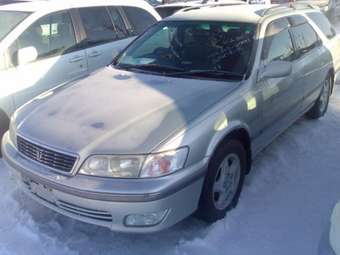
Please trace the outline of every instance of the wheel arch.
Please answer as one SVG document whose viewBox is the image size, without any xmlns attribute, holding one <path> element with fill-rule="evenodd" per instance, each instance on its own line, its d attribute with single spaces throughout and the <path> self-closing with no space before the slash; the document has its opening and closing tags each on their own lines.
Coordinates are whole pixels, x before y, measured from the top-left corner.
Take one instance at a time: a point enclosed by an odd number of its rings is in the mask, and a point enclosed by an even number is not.
<svg viewBox="0 0 340 255">
<path fill-rule="evenodd" d="M 0 146 L 2 141 L 2 138 L 4 134 L 9 128 L 10 123 L 10 119 L 6 112 L 2 109 L 0 107 Z M 0 157 L 2 156 L 1 151 L 1 146 L 0 147 Z"/>
<path fill-rule="evenodd" d="M 219 140 L 215 142 L 213 146 L 210 146 L 210 155 L 209 164 L 212 157 L 221 146 L 227 142 L 233 139 L 238 141 L 241 142 L 245 149 L 247 154 L 247 167 L 246 171 L 247 175 L 250 172 L 252 163 L 252 156 L 251 141 L 250 134 L 249 130 L 247 126 L 242 124 L 240 124 L 235 126 L 227 131 L 222 135 L 220 135 Z"/>
</svg>

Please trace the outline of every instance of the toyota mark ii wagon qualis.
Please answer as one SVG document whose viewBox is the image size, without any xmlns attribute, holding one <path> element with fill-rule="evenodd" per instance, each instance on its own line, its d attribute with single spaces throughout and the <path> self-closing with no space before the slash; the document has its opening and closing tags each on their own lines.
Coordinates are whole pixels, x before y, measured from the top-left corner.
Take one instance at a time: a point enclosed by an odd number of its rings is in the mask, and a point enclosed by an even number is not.
<svg viewBox="0 0 340 255">
<path fill-rule="evenodd" d="M 41 95 L 18 110 L 12 118 L 10 130 L 5 136 L 2 145 L 4 160 L 15 175 L 20 186 L 31 197 L 40 203 L 60 213 L 85 222 L 107 227 L 116 231 L 143 233 L 157 231 L 171 226 L 194 213 L 208 222 L 213 222 L 224 217 L 227 211 L 237 205 L 246 173 L 250 171 L 252 159 L 277 136 L 304 114 L 311 118 L 322 117 L 327 110 L 334 74 L 332 57 L 305 12 L 315 11 L 307 7 L 274 7 L 242 6 L 204 7 L 185 10 L 154 25 L 138 38 L 114 60 L 112 65 L 66 88 L 58 88 Z"/>
</svg>

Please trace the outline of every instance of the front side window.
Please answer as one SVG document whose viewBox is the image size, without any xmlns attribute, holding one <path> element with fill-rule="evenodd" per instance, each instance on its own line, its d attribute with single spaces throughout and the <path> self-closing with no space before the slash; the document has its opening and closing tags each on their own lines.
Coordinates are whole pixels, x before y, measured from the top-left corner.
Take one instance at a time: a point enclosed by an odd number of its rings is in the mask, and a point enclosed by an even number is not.
<svg viewBox="0 0 340 255">
<path fill-rule="evenodd" d="M 147 70 L 151 70 L 157 73 L 181 73 L 187 75 L 225 78 L 226 77 L 242 78 L 245 74 L 249 66 L 251 53 L 252 53 L 254 37 L 256 27 L 254 24 L 226 22 L 174 21 L 169 21 L 160 23 L 150 29 L 142 36 L 133 43 L 121 56 L 117 61 L 117 67 L 126 68 L 132 67 Z"/>
<path fill-rule="evenodd" d="M 27 12 L 9 11 L 0 11 L 0 41 L 2 41 L 8 33 L 9 33 L 20 23 L 31 14 Z"/>
<path fill-rule="evenodd" d="M 336 36 L 336 33 L 333 27 L 329 21 L 325 16 L 324 14 L 317 12 L 311 12 L 306 15 L 314 21 L 314 22 L 324 34 L 328 39 L 330 39 Z"/>
<path fill-rule="evenodd" d="M 140 8 L 134 7 L 123 7 L 123 9 L 132 27 L 132 31 L 131 31 L 133 35 L 138 35 L 145 31 L 146 29 L 158 21 L 151 14 L 144 10 Z"/>
<path fill-rule="evenodd" d="M 28 47 L 34 47 L 37 51 L 38 55 L 38 59 L 41 59 L 53 56 L 60 55 L 67 53 L 73 50 L 76 46 L 76 41 L 73 27 L 72 22 L 70 16 L 68 12 L 63 12 L 59 13 L 53 14 L 44 17 L 40 19 L 31 25 L 27 30 L 22 33 L 10 49 L 12 59 L 16 59 L 12 56 L 19 50 Z M 17 63 L 12 63 L 15 65 Z"/>
<path fill-rule="evenodd" d="M 91 7 L 87 8 L 78 9 L 86 32 L 88 45 L 93 46 L 100 44 L 107 43 L 115 40 L 115 36 L 114 29 L 111 19 L 107 10 L 105 7 Z"/>
<path fill-rule="evenodd" d="M 290 34 L 288 30 L 289 24 L 283 21 L 279 22 L 274 22 L 268 25 L 264 42 L 262 57 L 266 64 L 279 60 L 284 61 L 291 61 L 293 57 L 294 53 L 294 49 Z"/>
<path fill-rule="evenodd" d="M 316 47 L 319 41 L 319 39 L 316 33 L 312 27 L 307 23 L 305 23 L 291 28 L 292 35 L 295 42 L 296 50 L 299 55 L 302 55 L 309 52 L 311 50 Z"/>
</svg>

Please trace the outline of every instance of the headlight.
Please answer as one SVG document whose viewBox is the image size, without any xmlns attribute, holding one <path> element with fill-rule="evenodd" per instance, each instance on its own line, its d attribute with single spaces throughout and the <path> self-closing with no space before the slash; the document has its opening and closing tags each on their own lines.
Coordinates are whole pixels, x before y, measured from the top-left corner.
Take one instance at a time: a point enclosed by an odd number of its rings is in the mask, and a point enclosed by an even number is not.
<svg viewBox="0 0 340 255">
<path fill-rule="evenodd" d="M 167 175 L 177 171 L 183 168 L 185 164 L 189 151 L 188 147 L 184 147 L 177 150 L 169 151 L 157 154 L 152 154 L 148 156 L 142 168 L 140 176 L 141 178 L 156 177 Z"/>
<path fill-rule="evenodd" d="M 143 156 L 93 156 L 86 160 L 79 172 L 80 174 L 96 176 L 104 177 L 123 178 L 137 178 L 139 174 L 141 166 L 143 162 L 145 157 Z"/>
<path fill-rule="evenodd" d="M 103 177 L 122 178 L 145 178 L 158 177 L 170 174 L 183 168 L 185 164 L 189 149 L 185 147 L 180 149 L 161 153 L 153 154 L 146 156 L 92 156 L 85 161 L 80 170 L 79 174 Z"/>
</svg>

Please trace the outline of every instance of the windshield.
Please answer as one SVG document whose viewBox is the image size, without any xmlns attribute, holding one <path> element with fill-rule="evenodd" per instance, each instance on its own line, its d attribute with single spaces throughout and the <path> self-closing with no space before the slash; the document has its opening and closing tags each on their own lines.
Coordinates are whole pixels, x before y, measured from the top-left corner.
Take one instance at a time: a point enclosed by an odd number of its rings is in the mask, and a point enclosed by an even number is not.
<svg viewBox="0 0 340 255">
<path fill-rule="evenodd" d="M 175 21 L 167 21 L 159 23 L 150 29 L 127 48 L 116 62 L 116 67 L 121 68 L 131 68 L 156 72 L 169 75 L 170 74 L 213 77 L 226 78 L 235 77 L 239 78 L 244 76 L 248 69 L 253 45 L 255 30 L 256 25 L 245 23 L 221 22 Z"/>
<path fill-rule="evenodd" d="M 0 11 L 0 41 L 2 41 L 5 36 L 10 32 L 31 13 L 24 12 L 12 11 Z"/>
<path fill-rule="evenodd" d="M 182 9 L 186 8 L 186 6 L 175 6 L 173 7 L 162 7 L 156 8 L 156 9 L 159 14 L 163 19 L 172 15 L 178 11 Z"/>
</svg>

